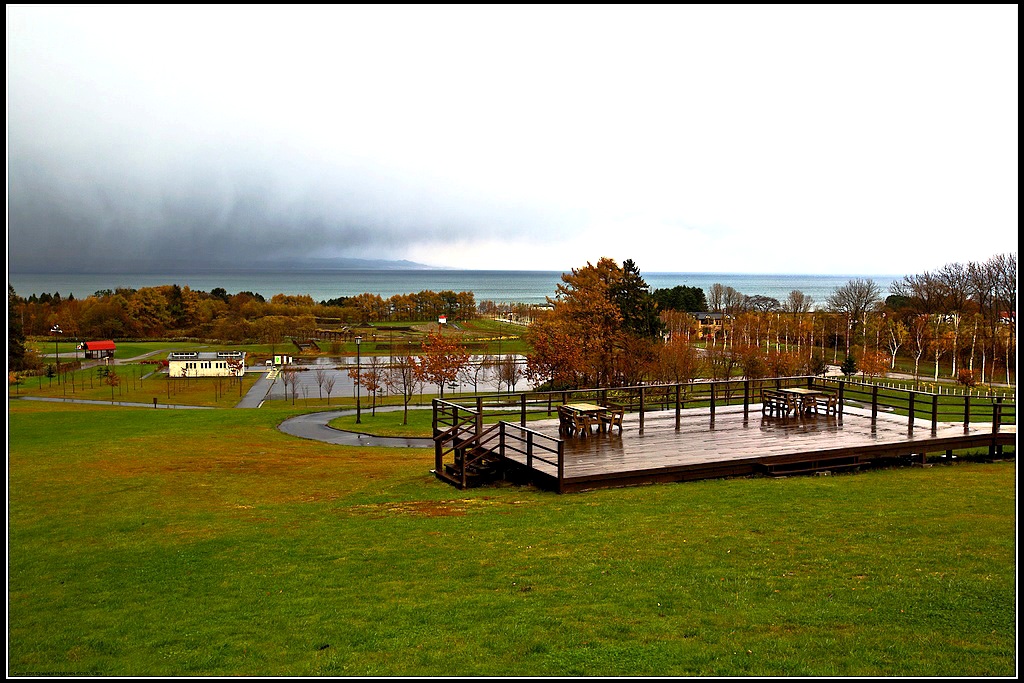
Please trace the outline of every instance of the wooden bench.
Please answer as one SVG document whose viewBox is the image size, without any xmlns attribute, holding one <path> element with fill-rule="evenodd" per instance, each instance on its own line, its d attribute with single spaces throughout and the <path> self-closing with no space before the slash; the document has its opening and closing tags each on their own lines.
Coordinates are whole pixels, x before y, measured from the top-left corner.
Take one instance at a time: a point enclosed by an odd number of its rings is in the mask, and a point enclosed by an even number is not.
<svg viewBox="0 0 1024 683">
<path fill-rule="evenodd" d="M 575 410 L 565 405 L 558 407 L 560 425 L 559 429 L 560 433 L 569 436 L 577 436 L 584 437 L 592 434 L 592 427 L 601 427 L 601 421 L 597 415 L 592 415 Z"/>
<path fill-rule="evenodd" d="M 798 414 L 800 409 L 800 404 L 796 396 L 779 391 L 767 389 L 762 389 L 761 393 L 762 411 L 766 413 L 770 416 L 788 417 L 790 413 Z"/>
<path fill-rule="evenodd" d="M 836 415 L 838 411 L 838 398 L 835 394 L 829 393 L 824 393 L 814 397 L 814 408 L 815 412 L 823 412 L 827 415 L 829 414 Z"/>
<path fill-rule="evenodd" d="M 564 405 L 562 406 L 558 406 L 559 426 L 559 433 L 563 435 L 570 436 L 574 435 L 577 429 L 574 413 Z"/>
<path fill-rule="evenodd" d="M 601 422 L 601 429 L 606 430 L 610 433 L 612 427 L 618 426 L 618 432 L 621 436 L 622 430 L 622 422 L 624 414 L 624 408 L 620 405 L 612 403 L 608 403 L 605 410 L 598 416 Z"/>
</svg>

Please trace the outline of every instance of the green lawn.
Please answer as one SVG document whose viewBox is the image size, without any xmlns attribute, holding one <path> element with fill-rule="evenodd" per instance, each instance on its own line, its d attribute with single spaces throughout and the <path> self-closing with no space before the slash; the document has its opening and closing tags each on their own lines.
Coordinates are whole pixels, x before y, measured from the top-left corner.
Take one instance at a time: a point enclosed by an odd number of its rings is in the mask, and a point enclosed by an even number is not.
<svg viewBox="0 0 1024 683">
<path fill-rule="evenodd" d="M 9 406 L 8 507 L 8 674 L 367 676 L 579 675 L 844 676 L 1011 676 L 1015 674 L 1015 463 L 1009 462 L 898 469 L 828 477 L 735 479 L 606 490 L 561 496 L 513 485 L 460 491 L 434 479 L 432 450 L 339 447 L 288 437 L 275 429 L 289 409 L 172 411 L 14 402 Z"/>
</svg>

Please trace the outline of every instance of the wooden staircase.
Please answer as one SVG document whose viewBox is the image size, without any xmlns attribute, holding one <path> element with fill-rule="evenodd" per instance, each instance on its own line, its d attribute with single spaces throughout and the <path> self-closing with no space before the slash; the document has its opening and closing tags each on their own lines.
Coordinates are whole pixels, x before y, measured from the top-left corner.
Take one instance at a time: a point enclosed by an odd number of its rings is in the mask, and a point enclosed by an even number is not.
<svg viewBox="0 0 1024 683">
<path fill-rule="evenodd" d="M 454 420 L 452 426 L 445 430 L 435 430 L 435 467 L 434 472 L 437 477 L 462 489 L 489 483 L 501 477 L 502 460 L 498 452 L 500 436 L 500 424 L 495 424 L 477 435 L 475 419 Z"/>
<path fill-rule="evenodd" d="M 474 447 L 469 449 L 457 449 L 454 454 L 454 462 L 445 464 L 444 473 L 448 481 L 461 487 L 464 473 L 465 477 L 466 487 L 474 487 L 493 482 L 501 476 L 501 458 L 488 449 L 481 447 Z"/>
</svg>

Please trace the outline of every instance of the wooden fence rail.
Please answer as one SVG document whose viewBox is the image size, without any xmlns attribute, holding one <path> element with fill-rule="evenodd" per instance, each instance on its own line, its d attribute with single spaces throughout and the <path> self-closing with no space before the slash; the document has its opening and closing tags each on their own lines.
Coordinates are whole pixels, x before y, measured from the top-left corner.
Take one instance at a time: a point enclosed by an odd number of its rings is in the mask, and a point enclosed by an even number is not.
<svg viewBox="0 0 1024 683">
<path fill-rule="evenodd" d="M 529 415 L 554 416 L 559 405 L 572 402 L 589 402 L 603 405 L 616 404 L 637 417 L 639 432 L 644 432 L 644 417 L 647 412 L 675 411 L 675 429 L 679 429 L 682 409 L 704 408 L 713 427 L 716 412 L 732 406 L 742 406 L 744 419 L 748 419 L 751 408 L 760 406 L 762 390 L 801 387 L 826 390 L 838 398 L 837 421 L 842 424 L 844 411 L 855 408 L 869 411 L 873 423 L 883 414 L 905 416 L 910 434 L 916 428 L 930 428 L 933 434 L 941 423 L 963 423 L 965 435 L 973 425 L 990 424 L 992 433 L 997 434 L 1003 425 L 1016 425 L 1015 403 L 1000 396 L 961 396 L 903 389 L 842 379 L 797 376 L 748 380 L 733 380 L 589 389 L 535 391 L 510 394 L 486 394 L 433 401 L 435 452 L 435 471 L 443 478 L 449 456 L 462 463 L 458 484 L 465 487 L 467 455 L 470 449 L 490 448 L 503 460 L 515 460 L 533 471 L 537 462 L 555 469 L 560 490 L 564 471 L 564 441 L 527 428 Z M 488 428 L 487 444 L 482 443 L 485 423 L 494 421 L 500 426 Z"/>
</svg>

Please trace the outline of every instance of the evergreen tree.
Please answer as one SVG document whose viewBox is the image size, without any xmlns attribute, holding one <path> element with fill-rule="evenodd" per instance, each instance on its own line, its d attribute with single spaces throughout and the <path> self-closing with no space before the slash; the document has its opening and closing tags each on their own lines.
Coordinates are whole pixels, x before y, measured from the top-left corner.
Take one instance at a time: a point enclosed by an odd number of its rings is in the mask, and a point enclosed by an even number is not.
<svg viewBox="0 0 1024 683">
<path fill-rule="evenodd" d="M 25 337 L 20 317 L 15 307 L 20 300 L 13 287 L 9 284 L 8 301 L 8 368 L 15 371 L 24 369 L 25 351 Z"/>
<path fill-rule="evenodd" d="M 622 329 L 638 336 L 646 338 L 658 337 L 664 328 L 657 311 L 657 306 L 648 286 L 635 263 L 628 259 L 623 262 L 620 278 L 611 284 L 610 295 L 618 307 L 622 316 Z"/>
</svg>

